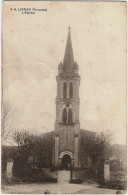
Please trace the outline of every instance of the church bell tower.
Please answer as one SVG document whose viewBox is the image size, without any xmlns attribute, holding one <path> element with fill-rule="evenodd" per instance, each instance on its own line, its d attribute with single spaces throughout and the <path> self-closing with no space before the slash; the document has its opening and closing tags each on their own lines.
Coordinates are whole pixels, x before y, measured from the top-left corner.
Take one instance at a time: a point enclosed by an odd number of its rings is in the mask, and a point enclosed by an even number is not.
<svg viewBox="0 0 128 195">
<path fill-rule="evenodd" d="M 78 72 L 79 70 L 78 64 L 74 61 L 73 51 L 72 47 L 71 36 L 70 28 L 69 26 L 68 33 L 68 34 L 63 63 L 61 62 L 58 66 L 58 74 L 56 78 L 57 84 L 56 110 L 56 117 L 54 129 L 54 153 L 53 162 L 55 167 L 71 167 L 71 166 L 75 167 L 79 167 L 79 134 L 80 130 L 79 111 L 79 106 L 80 102 L 79 95 L 80 77 Z"/>
</svg>

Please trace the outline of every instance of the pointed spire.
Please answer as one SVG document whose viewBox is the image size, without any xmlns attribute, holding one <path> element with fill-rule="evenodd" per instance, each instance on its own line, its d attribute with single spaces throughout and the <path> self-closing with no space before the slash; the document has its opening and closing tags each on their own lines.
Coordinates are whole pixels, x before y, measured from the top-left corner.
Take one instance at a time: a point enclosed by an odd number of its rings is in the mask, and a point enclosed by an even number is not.
<svg viewBox="0 0 128 195">
<path fill-rule="evenodd" d="M 71 37 L 70 29 L 71 29 L 69 25 L 68 30 L 68 34 L 66 46 L 64 58 L 63 63 L 64 68 L 66 71 L 66 72 L 70 71 L 74 64 L 74 59 L 72 46 Z"/>
</svg>

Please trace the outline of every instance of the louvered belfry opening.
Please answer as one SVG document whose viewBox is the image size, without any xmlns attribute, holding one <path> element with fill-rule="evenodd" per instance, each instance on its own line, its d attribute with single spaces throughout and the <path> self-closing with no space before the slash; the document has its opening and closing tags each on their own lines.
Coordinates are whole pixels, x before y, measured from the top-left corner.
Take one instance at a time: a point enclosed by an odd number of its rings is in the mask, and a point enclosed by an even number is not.
<svg viewBox="0 0 128 195">
<path fill-rule="evenodd" d="M 69 108 L 68 115 L 68 123 L 71 124 L 72 122 L 72 110 L 73 109 Z"/>
<path fill-rule="evenodd" d="M 69 97 L 72 98 L 73 98 L 73 86 L 72 82 L 70 82 L 69 89 Z"/>
<path fill-rule="evenodd" d="M 63 110 L 63 122 L 64 124 L 67 123 L 67 111 L 65 107 Z"/>
<path fill-rule="evenodd" d="M 66 82 L 64 82 L 63 87 L 63 98 L 66 98 L 67 94 L 67 87 Z"/>
</svg>

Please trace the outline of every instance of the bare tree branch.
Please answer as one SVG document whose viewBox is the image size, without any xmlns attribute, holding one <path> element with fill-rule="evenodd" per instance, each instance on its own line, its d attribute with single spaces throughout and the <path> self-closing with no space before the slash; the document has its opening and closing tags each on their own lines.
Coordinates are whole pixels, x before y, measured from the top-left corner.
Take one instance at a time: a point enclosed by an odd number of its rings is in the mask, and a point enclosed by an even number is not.
<svg viewBox="0 0 128 195">
<path fill-rule="evenodd" d="M 1 140 L 2 144 L 6 139 L 8 139 L 9 136 L 13 128 L 14 122 L 14 118 L 13 116 L 14 112 L 11 108 L 10 105 L 5 102 L 3 102 L 2 105 L 2 114 L 1 129 Z"/>
</svg>

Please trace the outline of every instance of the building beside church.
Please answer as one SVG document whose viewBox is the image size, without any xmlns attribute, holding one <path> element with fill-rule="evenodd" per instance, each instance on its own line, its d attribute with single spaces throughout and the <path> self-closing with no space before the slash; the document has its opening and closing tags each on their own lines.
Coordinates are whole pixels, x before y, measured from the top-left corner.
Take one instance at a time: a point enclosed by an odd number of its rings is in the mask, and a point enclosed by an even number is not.
<svg viewBox="0 0 128 195">
<path fill-rule="evenodd" d="M 61 62 L 58 66 L 58 74 L 56 78 L 57 84 L 56 110 L 56 117 L 54 129 L 54 144 L 52 158 L 52 163 L 53 163 L 55 167 L 59 167 L 64 168 L 72 167 L 76 168 L 88 165 L 90 163 L 91 159 L 87 156 L 83 156 L 82 151 L 82 139 L 85 138 L 90 139 L 90 142 L 93 138 L 94 140 L 95 133 L 85 130 L 81 130 L 80 127 L 79 111 L 80 103 L 79 91 L 80 83 L 79 67 L 77 63 L 74 59 L 71 37 L 70 27 L 69 26 L 68 33 L 68 34 L 63 63 Z"/>
</svg>

